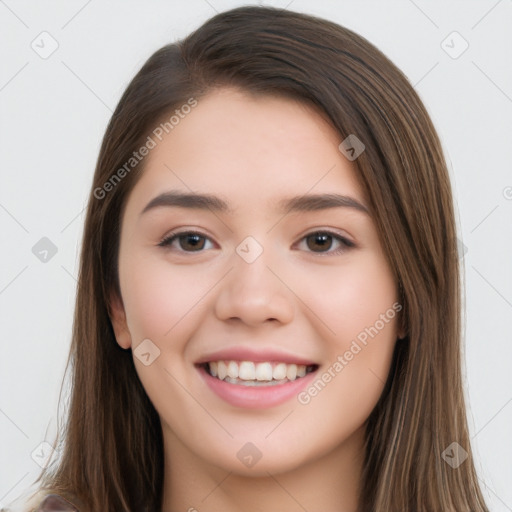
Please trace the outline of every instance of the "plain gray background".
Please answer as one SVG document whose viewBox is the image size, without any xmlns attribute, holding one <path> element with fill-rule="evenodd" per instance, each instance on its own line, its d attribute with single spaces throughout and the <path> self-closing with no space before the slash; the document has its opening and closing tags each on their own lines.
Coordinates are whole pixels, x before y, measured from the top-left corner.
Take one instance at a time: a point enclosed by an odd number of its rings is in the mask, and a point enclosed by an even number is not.
<svg viewBox="0 0 512 512">
<path fill-rule="evenodd" d="M 101 140 L 109 117 L 130 79 L 154 50 L 189 33 L 213 14 L 245 3 L 225 0 L 150 1 L 80 0 L 47 2 L 0 0 L 1 65 L 0 70 L 0 227 L 3 246 L 0 255 L 0 317 L 1 321 L 0 392 L 0 505 L 8 503 L 30 486 L 39 473 L 36 454 L 43 454 L 54 440 L 59 394 L 70 341 L 79 247 L 86 201 Z M 374 43 L 402 69 L 425 102 L 443 142 L 450 169 L 458 209 L 461 257 L 464 264 L 466 295 L 465 374 L 470 428 L 477 469 L 492 512 L 512 511 L 512 270 L 512 0 L 450 1 L 405 0 L 389 1 L 278 0 L 258 3 L 319 15 L 351 28 Z M 37 257 L 38 249 L 49 247 L 47 237 L 58 252 Z"/>
</svg>

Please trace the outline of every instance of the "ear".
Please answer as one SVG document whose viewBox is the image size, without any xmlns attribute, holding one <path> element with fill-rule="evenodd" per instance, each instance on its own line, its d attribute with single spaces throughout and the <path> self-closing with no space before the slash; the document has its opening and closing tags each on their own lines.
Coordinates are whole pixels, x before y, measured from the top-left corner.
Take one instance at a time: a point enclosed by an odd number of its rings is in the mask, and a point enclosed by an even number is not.
<svg viewBox="0 0 512 512">
<path fill-rule="evenodd" d="M 405 308 L 403 305 L 402 308 L 399 313 L 398 315 L 397 322 L 397 338 L 400 340 L 404 339 L 407 335 L 408 333 L 408 329 L 406 324 L 407 320 L 406 319 Z"/>
<path fill-rule="evenodd" d="M 407 316 L 406 312 L 405 299 L 405 294 L 403 286 L 400 279 L 398 282 L 398 303 L 402 306 L 398 313 L 397 318 L 397 336 L 398 340 L 404 339 L 408 334 Z"/>
<path fill-rule="evenodd" d="M 131 334 L 130 333 L 127 325 L 126 316 L 122 300 L 115 292 L 111 296 L 109 306 L 109 314 L 116 339 L 117 342 L 121 348 L 127 349 L 131 348 L 132 344 Z"/>
<path fill-rule="evenodd" d="M 399 326 L 397 334 L 397 338 L 400 340 L 404 339 L 406 337 L 407 333 L 405 326 L 403 324 L 405 323 L 402 321 L 403 317 L 400 317 Z"/>
</svg>

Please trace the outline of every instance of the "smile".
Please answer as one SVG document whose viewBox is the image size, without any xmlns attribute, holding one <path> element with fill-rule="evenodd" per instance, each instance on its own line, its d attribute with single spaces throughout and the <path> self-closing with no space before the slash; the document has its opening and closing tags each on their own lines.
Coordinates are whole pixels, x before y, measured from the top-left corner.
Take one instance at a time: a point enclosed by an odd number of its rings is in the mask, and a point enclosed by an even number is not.
<svg viewBox="0 0 512 512">
<path fill-rule="evenodd" d="M 214 378 L 233 384 L 247 386 L 268 386 L 281 385 L 303 377 L 307 374 L 312 372 L 316 369 L 316 365 L 289 364 L 282 362 L 264 362 L 242 361 L 229 360 L 225 361 L 221 360 L 208 362 L 203 365 L 206 371 Z"/>
<path fill-rule="evenodd" d="M 296 398 L 301 391 L 311 384 L 319 367 L 317 364 L 302 364 L 279 362 L 240 360 L 223 359 L 197 363 L 196 367 L 208 390 L 224 402 L 236 408 L 253 409 L 264 409 L 278 406 Z"/>
</svg>

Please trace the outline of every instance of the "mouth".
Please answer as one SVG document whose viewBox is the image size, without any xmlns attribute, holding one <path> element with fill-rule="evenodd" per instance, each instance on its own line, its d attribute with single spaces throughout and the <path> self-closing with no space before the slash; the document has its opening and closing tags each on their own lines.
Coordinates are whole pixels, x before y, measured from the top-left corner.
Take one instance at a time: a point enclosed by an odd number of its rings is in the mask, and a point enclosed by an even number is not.
<svg viewBox="0 0 512 512">
<path fill-rule="evenodd" d="M 204 355 L 194 363 L 201 379 L 206 386 L 208 397 L 215 395 L 226 403 L 237 408 L 252 409 L 264 409 L 278 406 L 296 398 L 301 391 L 313 382 L 320 365 L 308 358 L 282 350 L 269 347 L 230 346 Z"/>
<path fill-rule="evenodd" d="M 300 364 L 280 362 L 263 362 L 228 360 L 218 360 L 201 363 L 197 366 L 203 368 L 206 373 L 215 379 L 239 386 L 259 387 L 280 386 L 301 379 L 314 372 L 318 369 L 318 365 L 314 364 Z"/>
</svg>

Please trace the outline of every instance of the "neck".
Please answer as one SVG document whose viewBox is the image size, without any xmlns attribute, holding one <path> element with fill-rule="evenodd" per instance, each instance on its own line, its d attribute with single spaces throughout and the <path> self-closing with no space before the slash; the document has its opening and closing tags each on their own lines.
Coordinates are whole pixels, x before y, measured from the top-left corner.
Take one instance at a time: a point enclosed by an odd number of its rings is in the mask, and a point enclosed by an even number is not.
<svg viewBox="0 0 512 512">
<path fill-rule="evenodd" d="M 221 510 L 225 512 L 253 512 L 265 510 L 278 510 L 282 512 L 302 512 L 306 510 L 335 510 L 339 512 L 357 512 L 358 497 L 363 463 L 364 429 L 360 429 L 333 450 L 286 472 L 267 472 L 262 476 L 249 476 L 237 474 L 234 469 L 216 467 L 208 463 L 191 452 L 170 432 L 164 428 L 165 470 L 164 469 L 163 512 L 204 512 Z"/>
</svg>

